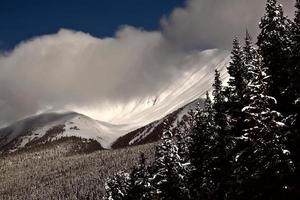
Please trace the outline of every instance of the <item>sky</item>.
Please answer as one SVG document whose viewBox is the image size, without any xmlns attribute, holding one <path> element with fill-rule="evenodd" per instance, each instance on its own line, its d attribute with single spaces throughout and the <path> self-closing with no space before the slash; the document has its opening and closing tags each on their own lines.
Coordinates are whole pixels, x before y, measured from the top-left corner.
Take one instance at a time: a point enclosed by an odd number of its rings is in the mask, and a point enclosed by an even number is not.
<svg viewBox="0 0 300 200">
<path fill-rule="evenodd" d="M 175 81 L 179 76 L 189 69 L 182 61 L 186 58 L 196 58 L 199 51 L 215 48 L 229 50 L 234 36 L 238 36 L 242 39 L 247 28 L 255 38 L 258 32 L 257 26 L 264 11 L 264 0 L 258 0 L 166 0 L 162 1 L 146 0 L 133 0 L 123 1 L 111 0 L 91 1 L 85 0 L 71 1 L 53 0 L 49 1 L 29 0 L 25 1 L 9 0 L 0 0 L 0 22 L 1 26 L 0 37 L 0 111 L 0 123 L 5 124 L 48 109 L 63 109 L 67 107 L 82 108 L 87 106 L 92 109 L 106 104 L 125 104 L 135 99 L 156 95 L 159 90 Z M 294 2 L 282 0 L 286 15 L 292 16 Z M 103 120 L 100 112 L 98 120 Z"/>
<path fill-rule="evenodd" d="M 159 21 L 162 16 L 170 13 L 174 8 L 184 4 L 184 0 L 166 0 L 162 1 L 152 0 L 128 0 L 124 1 L 120 0 L 75 0 L 71 1 L 65 0 L 28 0 L 24 1 L 16 0 L 0 0 L 0 22 L 1 26 L 0 37 L 1 41 L 0 45 L 0 49 L 5 50 L 10 49 L 19 43 L 35 36 L 43 35 L 52 33 L 56 33 L 59 29 L 63 28 L 75 30 L 79 30 L 97 37 L 104 37 L 113 36 L 116 30 L 122 25 L 126 24 L 136 27 L 140 27 L 146 30 L 158 30 L 160 25 Z"/>
</svg>

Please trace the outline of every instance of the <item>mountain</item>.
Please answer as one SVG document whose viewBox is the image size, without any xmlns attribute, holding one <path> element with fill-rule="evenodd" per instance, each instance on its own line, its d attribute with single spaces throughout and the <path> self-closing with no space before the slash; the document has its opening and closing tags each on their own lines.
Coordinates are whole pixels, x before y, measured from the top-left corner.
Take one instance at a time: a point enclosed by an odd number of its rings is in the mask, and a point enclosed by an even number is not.
<svg viewBox="0 0 300 200">
<path fill-rule="evenodd" d="M 17 122 L 7 127 L 0 130 L 0 147 L 3 153 L 7 153 L 47 146 L 62 143 L 70 145 L 71 142 L 74 147 L 70 150 L 75 151 L 81 150 L 84 151 L 115 148 L 114 149 L 143 144 L 158 141 L 161 135 L 163 127 L 163 122 L 166 118 L 170 122 L 170 126 L 176 126 L 177 121 L 180 121 L 187 113 L 192 108 L 200 101 L 197 100 L 169 114 L 161 119 L 132 131 L 128 127 L 130 125 L 114 125 L 96 120 L 79 113 L 73 112 L 58 112 L 46 113 L 30 117 Z"/>
<path fill-rule="evenodd" d="M 22 149 L 26 149 L 36 147 L 65 139 L 66 138 L 73 138 L 71 139 L 79 138 L 86 143 L 94 144 L 95 141 L 100 144 L 99 148 L 110 148 L 111 143 L 117 139 L 126 127 L 125 125 L 112 125 L 108 123 L 98 121 L 84 115 L 74 112 L 62 112 L 60 113 L 46 113 L 30 117 L 20 121 L 0 130 L 0 146 L 3 151 L 13 152 Z"/>
<path fill-rule="evenodd" d="M 161 137 L 163 132 L 164 124 L 164 122 L 167 122 L 169 127 L 176 127 L 178 122 L 180 122 L 183 120 L 187 119 L 188 115 L 188 113 L 190 110 L 195 108 L 197 104 L 203 105 L 203 101 L 202 99 L 198 99 L 169 114 L 162 118 L 135 130 L 118 138 L 112 145 L 112 148 L 115 149 L 122 148 L 130 146 L 142 145 L 145 144 L 158 141 Z"/>
<path fill-rule="evenodd" d="M 104 121 L 114 124 L 129 124 L 134 128 L 139 128 L 157 120 L 161 119 L 168 114 L 173 112 L 201 97 L 205 96 L 205 92 L 211 89 L 214 78 L 214 70 L 218 68 L 221 72 L 222 78 L 225 81 L 227 77 L 226 68 L 230 59 L 228 50 L 226 51 L 215 49 L 198 52 L 197 56 L 187 57 L 181 61 L 182 68 L 176 78 L 167 85 L 161 88 L 153 95 L 136 98 L 127 103 L 117 103 L 113 102 L 104 103 L 102 107 L 98 110 L 96 115 L 90 115 L 94 118 L 99 118 Z"/>
<path fill-rule="evenodd" d="M 77 147 L 88 149 L 102 149 L 119 148 L 143 144 L 159 140 L 162 130 L 162 122 L 167 118 L 171 126 L 176 126 L 176 122 L 182 120 L 189 110 L 199 103 L 198 99 L 204 95 L 206 91 L 210 91 L 214 75 L 214 69 L 220 69 L 223 81 L 227 79 L 226 67 L 229 61 L 228 52 L 219 50 L 206 50 L 199 53 L 197 59 L 187 57 L 183 65 L 187 70 L 182 74 L 167 87 L 163 88 L 155 95 L 137 99 L 125 104 L 110 104 L 105 105 L 105 109 L 99 112 L 99 113 L 106 117 L 108 112 L 110 117 L 105 121 L 99 121 L 85 115 L 75 112 L 59 112 L 45 113 L 27 118 L 14 123 L 7 127 L 0 130 L 0 150 L 3 152 L 12 152 L 40 147 L 43 146 L 67 141 Z"/>
</svg>

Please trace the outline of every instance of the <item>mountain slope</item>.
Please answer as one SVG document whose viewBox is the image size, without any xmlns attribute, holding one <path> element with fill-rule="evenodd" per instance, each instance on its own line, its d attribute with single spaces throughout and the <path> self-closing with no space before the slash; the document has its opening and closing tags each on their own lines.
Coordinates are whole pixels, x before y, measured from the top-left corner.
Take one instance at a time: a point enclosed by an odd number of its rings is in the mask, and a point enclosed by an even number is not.
<svg viewBox="0 0 300 200">
<path fill-rule="evenodd" d="M 47 113 L 27 118 L 15 123 L 10 126 L 0 130 L 0 148 L 8 150 L 12 152 L 26 147 L 27 148 L 56 141 L 65 138 L 75 137 L 87 140 L 97 141 L 104 148 L 109 148 L 113 141 L 114 141 L 127 129 L 125 125 L 113 125 L 103 122 L 97 121 L 91 118 L 81 114 L 73 112 L 66 112 L 62 113 Z"/>
<path fill-rule="evenodd" d="M 195 108 L 197 104 L 203 105 L 203 101 L 202 99 L 198 99 L 194 101 L 171 113 L 159 120 L 157 120 L 147 125 L 142 127 L 122 136 L 115 141 L 112 145 L 112 149 L 124 148 L 124 147 L 140 145 L 158 141 L 161 137 L 163 132 L 164 124 L 164 122 L 168 122 L 168 126 L 172 127 L 176 127 L 178 122 L 180 122 L 183 120 L 187 119 L 188 115 L 188 113 L 190 110 Z"/>
<path fill-rule="evenodd" d="M 186 105 L 200 97 L 203 97 L 206 91 L 210 91 L 211 89 L 214 78 L 214 70 L 219 69 L 223 80 L 227 79 L 226 67 L 230 60 L 228 51 L 214 49 L 212 50 L 206 50 L 198 53 L 198 56 L 188 57 L 182 61 L 182 72 L 174 81 L 169 83 L 169 85 L 162 88 L 154 94 L 150 96 L 140 97 L 126 103 L 104 103 L 103 106 L 96 110 L 92 110 L 91 112 L 83 112 L 86 110 L 78 110 L 78 112 L 83 113 L 96 119 L 114 124 L 129 124 L 133 129 L 137 129 L 162 118 Z"/>
</svg>

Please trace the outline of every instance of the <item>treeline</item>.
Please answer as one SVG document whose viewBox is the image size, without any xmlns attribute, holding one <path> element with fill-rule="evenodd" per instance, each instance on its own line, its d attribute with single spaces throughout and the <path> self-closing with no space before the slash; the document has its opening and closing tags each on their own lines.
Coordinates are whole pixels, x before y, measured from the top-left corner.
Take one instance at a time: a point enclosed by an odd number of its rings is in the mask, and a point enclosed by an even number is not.
<svg viewBox="0 0 300 200">
<path fill-rule="evenodd" d="M 282 7 L 274 0 L 267 0 L 266 11 L 259 24 L 260 32 L 255 46 L 252 42 L 250 34 L 246 33 L 245 41 L 242 48 L 237 38 L 233 42 L 233 48 L 231 54 L 231 62 L 227 68 L 230 76 L 227 86 L 223 86 L 219 73 L 216 69 L 212 93 L 213 101 L 207 92 L 204 107 L 198 106 L 195 110 L 190 112 L 190 119 L 174 129 L 165 127 L 161 143 L 157 146 L 154 163 L 145 165 L 145 158 L 142 154 L 140 160 L 130 173 L 121 172 L 112 177 L 106 184 L 106 194 L 105 199 L 114 200 L 136 200 L 149 199 L 176 200 L 203 199 L 208 200 L 279 199 L 300 199 L 299 182 L 300 144 L 299 118 L 300 98 L 300 0 L 296 0 L 296 10 L 294 19 L 292 20 L 284 16 Z"/>
<path fill-rule="evenodd" d="M 154 148 L 155 144 L 142 145 L 130 148 L 126 148 L 115 150 L 102 150 L 87 154 L 85 153 L 70 153 L 73 149 L 73 145 L 66 141 L 55 144 L 51 146 L 49 145 L 44 148 L 36 149 L 33 151 L 25 151 L 0 157 L 0 200 L 91 200 L 101 200 L 105 193 L 105 180 L 120 170 L 130 170 L 138 160 L 140 154 L 142 151 L 149 160 L 153 160 L 154 154 Z"/>
</svg>

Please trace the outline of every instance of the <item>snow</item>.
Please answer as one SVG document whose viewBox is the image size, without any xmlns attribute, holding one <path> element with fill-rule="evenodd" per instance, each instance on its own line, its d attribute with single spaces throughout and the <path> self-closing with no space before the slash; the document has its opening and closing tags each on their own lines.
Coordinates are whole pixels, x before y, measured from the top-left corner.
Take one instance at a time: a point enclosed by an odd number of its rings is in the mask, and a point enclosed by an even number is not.
<svg viewBox="0 0 300 200">
<path fill-rule="evenodd" d="M 156 123 L 149 128 L 147 128 L 141 133 L 135 136 L 129 143 L 129 145 L 131 145 L 140 141 L 147 137 L 161 122 L 162 124 L 162 121 L 160 121 Z"/>
<path fill-rule="evenodd" d="M 285 124 L 281 122 L 276 122 L 278 121 L 274 122 L 278 125 L 277 126 L 281 127 L 285 127 Z"/>
<path fill-rule="evenodd" d="M 125 125 L 113 125 L 106 123 L 101 122 L 80 114 L 79 114 L 67 120 L 63 119 L 63 120 L 55 123 L 56 125 L 63 124 L 65 125 L 65 131 L 54 138 L 53 140 L 58 139 L 64 137 L 69 137 L 74 136 L 79 137 L 85 139 L 91 139 L 95 140 L 99 142 L 103 148 L 107 148 L 107 149 L 111 148 L 112 143 L 118 138 L 120 137 L 120 134 L 124 133 L 124 130 L 129 131 L 131 130 Z M 40 136 L 44 134 L 50 127 L 53 127 L 54 123 L 49 126 L 44 127 L 34 133 L 39 133 Z M 75 130 L 74 127 L 78 127 Z"/>
<path fill-rule="evenodd" d="M 234 160 L 236 161 L 234 162 L 238 162 L 238 161 L 240 157 L 243 153 L 244 152 L 241 152 L 236 155 Z"/>
<path fill-rule="evenodd" d="M 116 139 L 120 137 L 120 135 L 124 133 L 124 130 L 130 130 L 130 128 L 128 129 L 126 125 L 120 126 L 109 125 L 92 119 L 86 116 L 82 115 L 83 116 L 78 116 L 72 119 L 72 123 L 66 123 L 66 128 L 65 126 L 66 131 L 60 136 L 64 137 L 71 136 L 75 136 L 87 139 L 93 139 L 97 141 L 105 148 L 110 148 L 112 144 Z M 79 130 L 73 129 L 70 128 L 75 126 L 77 126 Z"/>
<path fill-rule="evenodd" d="M 227 79 L 226 67 L 230 60 L 229 53 L 229 52 L 215 49 L 211 50 L 207 50 L 200 52 L 197 59 L 188 57 L 184 60 L 182 68 L 186 70 L 176 79 L 170 83 L 168 87 L 163 88 L 154 95 L 152 96 L 142 97 L 133 100 L 128 103 L 111 104 L 106 102 L 103 106 L 95 110 L 90 111 L 86 109 L 78 109 L 74 111 L 82 113 L 93 118 L 113 124 L 129 124 L 133 127 L 138 128 L 160 119 L 172 112 L 178 109 L 200 97 L 204 97 L 206 91 L 210 91 L 212 87 L 212 83 L 214 79 L 214 70 L 219 69 L 221 74 L 221 78 L 225 83 Z"/>
<path fill-rule="evenodd" d="M 295 102 L 294 101 L 295 105 L 296 105 L 300 103 L 300 98 L 297 98 Z"/>
<path fill-rule="evenodd" d="M 53 141 L 65 137 L 69 137 L 73 136 L 78 137 L 85 139 L 91 139 L 95 140 L 99 142 L 103 148 L 109 149 L 112 143 L 123 134 L 134 130 L 127 126 L 129 125 L 114 125 L 107 123 L 98 121 L 81 114 L 73 112 L 64 112 L 66 113 L 61 113 L 53 119 L 44 121 L 43 123 L 39 122 L 37 127 L 29 132 L 25 134 L 22 132 L 27 131 L 25 127 L 32 123 L 31 119 L 36 120 L 31 116 L 30 120 L 26 119 L 16 123 L 9 127 L 13 131 L 12 134 L 8 135 L 9 140 L 8 143 L 15 138 L 19 140 L 11 151 L 12 152 L 24 147 L 29 143 L 38 138 L 41 138 L 46 135 L 47 131 L 55 127 L 60 126 L 64 126 L 64 131 L 46 139 Z M 37 119 L 45 118 L 54 113 L 46 113 L 42 115 L 36 116 Z"/>
<path fill-rule="evenodd" d="M 288 155 L 290 155 L 290 151 L 285 149 L 282 150 L 283 154 Z"/>
</svg>

